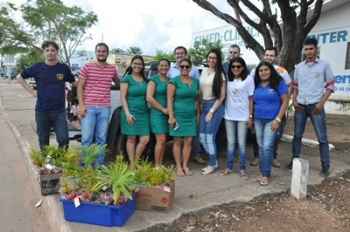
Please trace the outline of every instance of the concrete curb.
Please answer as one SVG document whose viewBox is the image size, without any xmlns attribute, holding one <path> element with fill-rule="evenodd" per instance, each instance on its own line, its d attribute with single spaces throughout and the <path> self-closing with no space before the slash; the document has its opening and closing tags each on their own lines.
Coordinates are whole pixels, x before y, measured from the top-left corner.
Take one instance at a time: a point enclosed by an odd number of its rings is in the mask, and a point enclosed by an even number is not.
<svg viewBox="0 0 350 232">
<path fill-rule="evenodd" d="M 303 138 L 302 140 L 302 144 L 305 145 L 312 147 L 315 147 L 319 145 L 319 142 L 314 140 L 308 139 Z M 282 139 L 283 141 L 292 142 L 293 138 L 293 136 L 289 135 L 287 135 L 283 134 L 281 139 Z M 333 144 L 329 144 L 329 150 L 333 150 L 335 147 Z"/>
<path fill-rule="evenodd" d="M 41 196 L 41 190 L 39 184 L 38 177 L 38 173 L 29 156 L 30 145 L 22 136 L 16 127 L 9 121 L 7 117 L 5 117 L 5 120 L 10 127 L 16 139 L 18 145 L 23 156 L 23 159 L 31 180 L 34 186 L 36 191 L 40 197 L 43 201 L 42 205 L 39 207 L 43 207 L 48 219 L 52 231 L 67 232 L 71 232 L 70 227 L 66 223 L 62 215 L 62 209 L 59 208 L 56 202 L 57 201 L 56 197 L 52 196 Z"/>
</svg>

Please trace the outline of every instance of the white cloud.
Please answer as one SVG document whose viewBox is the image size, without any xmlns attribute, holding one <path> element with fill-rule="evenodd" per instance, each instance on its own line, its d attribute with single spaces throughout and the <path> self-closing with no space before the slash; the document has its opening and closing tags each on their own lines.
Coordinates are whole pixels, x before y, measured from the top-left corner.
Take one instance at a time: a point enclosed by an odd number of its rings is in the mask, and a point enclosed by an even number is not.
<svg viewBox="0 0 350 232">
<path fill-rule="evenodd" d="M 85 11 L 93 11 L 98 17 L 99 22 L 87 32 L 93 35 L 93 40 L 85 42 L 81 48 L 87 50 L 93 50 L 96 43 L 103 41 L 107 43 L 111 49 L 116 48 L 126 49 L 131 46 L 139 46 L 145 55 L 154 55 L 157 49 L 169 52 L 175 47 L 179 45 L 190 47 L 191 45 L 192 33 L 203 30 L 226 25 L 226 22 L 218 18 L 211 13 L 201 8 L 191 0 L 152 0 L 148 1 L 138 0 L 77 0 L 73 1 L 69 0 L 62 0 L 67 6 L 75 5 L 80 7 Z M 228 10 L 228 4 L 219 0 L 213 0 L 212 4 L 221 6 Z M 24 3 L 26 0 L 9 0 L 18 4 Z"/>
</svg>

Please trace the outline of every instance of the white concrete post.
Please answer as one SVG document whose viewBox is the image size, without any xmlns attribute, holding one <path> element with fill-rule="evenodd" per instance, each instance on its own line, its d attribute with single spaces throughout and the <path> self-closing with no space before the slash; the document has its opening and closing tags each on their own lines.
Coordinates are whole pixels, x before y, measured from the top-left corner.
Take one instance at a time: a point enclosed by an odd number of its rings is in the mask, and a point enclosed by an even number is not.
<svg viewBox="0 0 350 232">
<path fill-rule="evenodd" d="M 297 199 L 298 200 L 302 200 L 306 198 L 307 192 L 308 177 L 309 169 L 309 164 L 308 160 L 306 160 L 298 158 L 294 158 L 293 161 L 293 166 L 291 184 L 291 195 Z"/>
</svg>

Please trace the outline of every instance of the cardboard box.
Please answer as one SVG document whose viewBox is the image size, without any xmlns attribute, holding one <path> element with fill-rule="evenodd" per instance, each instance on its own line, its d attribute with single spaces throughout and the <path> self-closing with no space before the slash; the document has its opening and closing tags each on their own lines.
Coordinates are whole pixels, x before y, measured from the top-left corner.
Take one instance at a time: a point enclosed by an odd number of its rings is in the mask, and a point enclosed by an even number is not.
<svg viewBox="0 0 350 232">
<path fill-rule="evenodd" d="M 158 212 L 168 212 L 173 204 L 174 203 L 175 193 L 175 182 L 171 182 L 170 187 L 152 186 L 136 186 L 140 189 L 139 190 L 136 194 L 136 209 L 141 210 L 153 211 Z"/>
</svg>

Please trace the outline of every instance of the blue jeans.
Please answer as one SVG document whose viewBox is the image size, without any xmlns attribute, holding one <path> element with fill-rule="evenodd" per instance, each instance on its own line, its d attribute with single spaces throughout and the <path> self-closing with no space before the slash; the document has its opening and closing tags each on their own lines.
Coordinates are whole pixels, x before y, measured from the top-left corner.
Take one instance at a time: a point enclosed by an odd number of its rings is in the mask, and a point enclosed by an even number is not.
<svg viewBox="0 0 350 232">
<path fill-rule="evenodd" d="M 315 104 L 311 104 L 309 105 L 302 105 L 305 109 L 302 111 L 295 111 L 294 118 L 294 130 L 293 145 L 292 152 L 293 158 L 299 158 L 301 153 L 301 146 L 302 138 L 304 133 L 306 122 L 308 117 L 310 117 L 312 123 L 318 139 L 319 144 L 319 148 L 321 163 L 323 167 L 328 167 L 329 169 L 330 163 L 329 148 L 329 144 L 327 135 L 326 122 L 326 115 L 324 109 L 320 112 L 322 113 L 316 115 L 312 113 L 315 107 Z"/>
<path fill-rule="evenodd" d="M 191 150 L 192 156 L 193 158 L 198 157 L 200 156 L 201 150 L 199 138 L 198 129 L 197 127 L 196 137 L 195 135 L 192 139 Z"/>
<path fill-rule="evenodd" d="M 278 146 L 278 136 L 276 136 L 276 140 L 275 144 L 274 149 L 273 159 L 277 159 L 278 152 L 277 154 Z M 254 158 L 258 158 L 258 145 L 256 140 L 255 139 L 253 147 L 254 153 Z M 281 131 L 284 126 L 283 120 L 284 121 L 286 116 L 283 116 L 282 121 L 280 124 L 280 128 L 279 126 L 278 131 Z"/>
<path fill-rule="evenodd" d="M 106 143 L 106 140 L 109 122 L 111 108 L 106 106 L 86 106 L 87 111 L 84 117 L 81 118 L 81 130 L 82 134 L 81 143 L 83 145 L 90 145 L 94 142 L 99 145 L 102 145 Z M 93 165 L 97 162 L 100 166 L 104 161 L 104 154 L 98 154 L 95 161 Z"/>
<path fill-rule="evenodd" d="M 246 146 L 247 128 L 246 121 L 238 121 L 226 120 L 225 118 L 225 122 L 227 141 L 227 166 L 226 168 L 231 171 L 233 170 L 233 160 L 235 152 L 236 143 L 238 144 L 239 164 L 240 171 L 245 171 L 246 151 Z"/>
<path fill-rule="evenodd" d="M 207 114 L 214 104 L 216 100 L 214 99 L 212 100 L 207 100 L 202 102 L 202 111 L 200 119 L 199 132 L 199 138 L 201 143 L 206 151 L 209 155 L 209 165 L 214 167 L 217 163 L 217 156 L 216 139 L 216 135 L 220 125 L 220 123 L 224 114 L 224 108 L 222 104 L 217 108 L 212 117 L 210 123 L 205 122 L 205 118 Z"/>
<path fill-rule="evenodd" d="M 276 140 L 278 129 L 273 131 L 271 129 L 271 124 L 273 120 L 274 119 L 255 119 L 254 122 L 255 131 L 256 135 L 256 139 L 258 144 L 259 158 L 259 169 L 263 176 L 270 178 L 271 174 L 271 169 L 273 157 L 274 148 Z"/>
<path fill-rule="evenodd" d="M 54 129 L 56 135 L 56 139 L 59 147 L 64 147 L 64 146 L 68 148 L 69 144 L 68 127 L 67 128 L 66 113 L 64 112 L 53 113 L 45 112 L 35 111 L 35 119 L 37 126 L 37 131 L 40 149 L 43 149 L 43 147 L 49 145 L 49 142 L 51 127 Z"/>
</svg>

